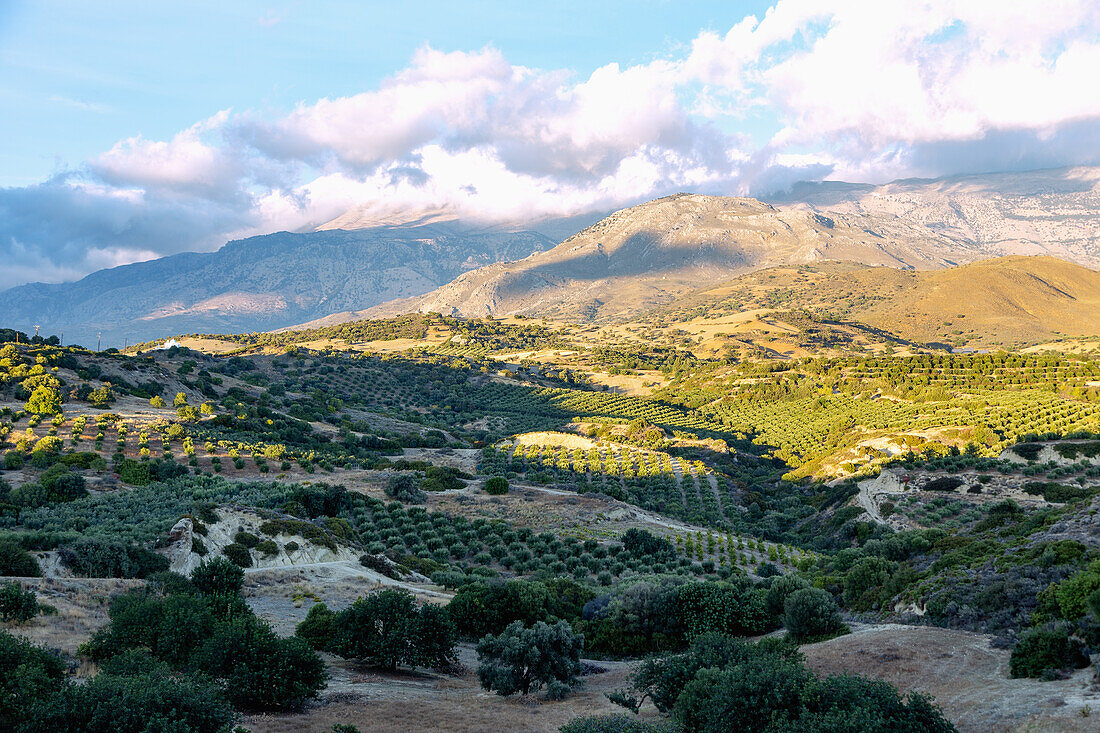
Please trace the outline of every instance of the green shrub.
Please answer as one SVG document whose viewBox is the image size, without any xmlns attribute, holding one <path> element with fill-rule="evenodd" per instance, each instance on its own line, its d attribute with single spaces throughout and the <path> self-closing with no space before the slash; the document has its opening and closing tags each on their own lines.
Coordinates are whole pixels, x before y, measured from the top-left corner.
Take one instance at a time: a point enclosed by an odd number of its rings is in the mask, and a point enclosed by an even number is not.
<svg viewBox="0 0 1100 733">
<path fill-rule="evenodd" d="M 0 576 L 31 577 L 37 577 L 41 575 L 41 570 L 36 559 L 21 545 L 11 538 L 0 538 Z"/>
<path fill-rule="evenodd" d="M 401 575 L 392 564 L 381 558 L 370 554 L 365 554 L 359 557 L 359 561 L 362 566 L 372 570 L 392 579 L 399 579 Z"/>
<path fill-rule="evenodd" d="M 3 468 L 6 470 L 17 470 L 23 467 L 25 460 L 25 455 L 23 451 L 17 450 L 9 450 L 4 454 Z"/>
<path fill-rule="evenodd" d="M 335 631 L 335 624 L 336 614 L 323 603 L 315 603 L 310 609 L 305 619 L 297 625 L 295 634 L 306 641 L 313 648 L 319 651 L 326 651 L 330 649 Z"/>
<path fill-rule="evenodd" d="M 244 574 L 240 565 L 223 558 L 213 558 L 202 562 L 191 573 L 190 582 L 200 593 L 210 596 L 226 596 L 239 595 L 243 586 Z"/>
<path fill-rule="evenodd" d="M 259 538 L 255 535 L 249 532 L 241 530 L 236 533 L 234 537 L 234 542 L 250 549 L 255 548 L 260 542 Z"/>
<path fill-rule="evenodd" d="M 224 557 L 242 568 L 247 568 L 252 566 L 253 562 L 251 554 L 248 548 L 241 544 L 237 543 L 231 543 L 223 548 L 223 553 Z"/>
<path fill-rule="evenodd" d="M 519 694 L 526 695 L 554 682 L 571 687 L 577 683 L 577 676 L 580 672 L 580 654 L 584 645 L 584 637 L 574 633 L 568 623 L 563 621 L 550 625 L 540 621 L 528 627 L 517 621 L 512 623 L 498 636 L 486 635 L 476 646 L 479 663 L 477 671 L 482 688 L 504 696 Z"/>
<path fill-rule="evenodd" d="M 906 730 L 927 733 L 948 733 L 956 730 L 925 697 L 914 694 L 903 700 L 896 689 L 887 683 L 848 676 L 819 679 L 806 669 L 795 646 L 782 640 L 766 639 L 754 644 L 714 633 L 699 636 L 686 653 L 645 660 L 630 677 L 630 688 L 608 695 L 612 701 L 636 712 L 643 699 L 650 698 L 659 711 L 670 713 L 685 731 L 864 731 Z"/>
<path fill-rule="evenodd" d="M 387 589 L 357 600 L 350 608 L 337 613 L 333 621 L 333 635 L 330 651 L 344 657 L 357 659 L 369 664 L 392 670 L 400 664 L 416 667 L 442 667 L 454 662 L 455 631 L 449 616 L 439 608 L 431 605 L 416 606 L 414 596 L 402 589 Z"/>
<path fill-rule="evenodd" d="M 216 626 L 195 654 L 191 665 L 223 681 L 230 701 L 237 707 L 256 710 L 277 710 L 297 708 L 324 687 L 327 676 L 324 663 L 304 640 L 296 638 L 279 638 L 266 622 L 248 613 L 242 613 L 230 618 Z"/>
<path fill-rule="evenodd" d="M 786 600 L 793 592 L 811 587 L 807 581 L 795 575 L 775 576 L 769 586 L 765 597 L 769 613 L 778 618 L 784 613 Z"/>
<path fill-rule="evenodd" d="M 420 483 L 419 488 L 424 491 L 439 491 L 460 489 L 466 486 L 460 477 L 469 477 L 469 475 L 451 467 L 447 467 L 431 465 L 426 468 L 424 478 Z"/>
<path fill-rule="evenodd" d="M 255 549 L 266 557 L 271 557 L 277 555 L 279 551 L 278 544 L 271 540 L 265 540 L 258 543 Z"/>
<path fill-rule="evenodd" d="M 121 481 L 127 484 L 138 486 L 143 486 L 152 482 L 154 478 L 152 474 L 148 463 L 143 462 L 132 459 L 124 459 L 116 464 L 115 469 L 118 474 Z"/>
<path fill-rule="evenodd" d="M 388 496 L 404 503 L 418 504 L 426 502 L 426 494 L 420 488 L 420 483 L 414 475 L 407 473 L 400 473 L 392 476 L 388 479 L 384 487 L 384 493 Z"/>
<path fill-rule="evenodd" d="M 251 709 L 276 710 L 296 707 L 324 686 L 324 664 L 303 640 L 297 639 L 280 639 L 265 622 L 253 615 L 239 596 L 213 593 L 159 595 L 145 591 L 136 591 L 113 598 L 109 609 L 110 623 L 95 634 L 80 652 L 98 661 L 108 660 L 131 649 L 144 648 L 155 658 L 168 664 L 174 672 L 195 672 L 220 681 L 234 705 Z M 214 588 L 232 587 L 232 582 L 214 581 Z M 201 577 L 198 585 L 206 585 Z"/>
<path fill-rule="evenodd" d="M 479 639 L 487 634 L 499 634 L 514 621 L 520 621 L 525 626 L 550 619 L 550 608 L 552 601 L 549 590 L 544 583 L 520 579 L 514 579 L 503 583 L 495 582 L 483 582 L 471 583 L 460 588 L 446 608 L 462 637 Z"/>
<path fill-rule="evenodd" d="M 99 674 L 83 685 L 65 684 L 58 694 L 34 706 L 31 714 L 34 724 L 23 729 L 27 731 L 79 731 L 83 733 L 146 733 L 152 730 L 194 733 L 222 733 L 228 731 L 236 716 L 219 685 L 187 676 L 171 677 L 163 672 L 141 675 L 123 675 Z"/>
<path fill-rule="evenodd" d="M 963 485 L 964 481 L 956 477 L 950 476 L 934 478 L 922 486 L 922 490 L 929 491 L 949 492 L 959 488 Z"/>
<path fill-rule="evenodd" d="M 25 408 L 30 413 L 45 415 L 54 415 L 61 412 L 61 398 L 56 389 L 46 385 L 42 385 L 35 388 L 27 401 Z"/>
<path fill-rule="evenodd" d="M 838 606 L 831 594 L 824 590 L 815 588 L 804 588 L 795 591 L 788 596 L 784 605 L 784 626 L 795 639 L 804 640 L 834 634 L 845 629 Z"/>
<path fill-rule="evenodd" d="M 1088 611 L 1088 598 L 1091 594 L 1100 589 L 1100 560 L 1092 562 L 1085 568 L 1059 583 L 1051 589 L 1057 602 L 1061 617 L 1068 620 L 1074 621 L 1085 616 Z"/>
<path fill-rule="evenodd" d="M 885 597 L 891 595 L 890 584 L 897 576 L 898 567 L 896 563 L 877 557 L 865 557 L 854 564 L 848 571 L 844 580 L 843 600 L 847 608 L 857 611 L 871 610 L 882 602 Z"/>
<path fill-rule="evenodd" d="M 509 484 L 506 478 L 502 476 L 493 476 L 485 480 L 484 489 L 488 494 L 495 495 L 502 495 L 507 493 L 509 489 Z"/>
<path fill-rule="evenodd" d="M 151 574 L 167 570 L 169 565 L 166 558 L 142 547 L 85 537 L 59 548 L 59 559 L 77 576 L 88 577 L 143 578 Z"/>
<path fill-rule="evenodd" d="M 1088 657 L 1063 627 L 1042 627 L 1026 630 L 1020 637 L 1012 651 L 1010 659 L 1010 673 L 1013 678 L 1026 677 L 1040 678 L 1056 671 L 1071 668 L 1081 668 L 1088 665 Z"/>
<path fill-rule="evenodd" d="M 0 583 L 0 620 L 21 624 L 27 622 L 38 614 L 40 607 L 37 602 L 35 593 L 31 591 L 24 591 L 18 582 L 10 581 L 8 582 Z"/>
<path fill-rule="evenodd" d="M 66 672 L 66 664 L 57 655 L 0 629 L 0 730 L 9 731 L 16 730 L 21 722 L 34 720 L 29 714 L 33 705 L 51 697 L 62 686 Z M 42 726 L 43 731 L 50 729 Z"/>
<path fill-rule="evenodd" d="M 676 595 L 676 609 L 680 627 L 688 640 L 702 633 L 717 632 L 736 636 L 761 634 L 778 625 L 778 619 L 769 615 L 764 592 L 748 583 L 723 583 L 689 583 L 678 587 Z"/>
</svg>

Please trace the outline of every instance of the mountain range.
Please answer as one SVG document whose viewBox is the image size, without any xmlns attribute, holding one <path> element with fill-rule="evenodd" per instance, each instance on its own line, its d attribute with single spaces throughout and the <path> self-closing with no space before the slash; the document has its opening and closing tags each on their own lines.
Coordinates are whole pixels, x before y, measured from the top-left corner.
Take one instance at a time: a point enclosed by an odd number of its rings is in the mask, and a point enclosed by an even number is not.
<svg viewBox="0 0 1100 733">
<path fill-rule="evenodd" d="M 330 230 L 302 233 L 283 232 L 234 241 L 211 253 L 187 253 L 98 271 L 74 283 L 22 285 L 0 293 L 0 322 L 24 328 L 39 323 L 47 334 L 65 333 L 66 341 L 94 345 L 101 331 L 104 345 L 118 346 L 176 333 L 220 333 L 270 330 L 347 309 L 362 308 L 396 298 L 419 294 L 445 283 L 461 273 L 495 261 L 516 259 L 553 246 L 555 241 L 537 231 L 476 227 L 455 220 L 376 227 L 356 231 Z"/>
<path fill-rule="evenodd" d="M 615 213 L 550 249 L 513 263 L 497 263 L 469 272 L 427 294 L 325 319 L 325 323 L 413 311 L 433 311 L 462 316 L 525 314 L 604 323 L 629 318 L 745 272 L 776 266 L 841 261 L 906 270 L 937 270 L 992 257 L 1043 254 L 1091 267 L 1100 266 L 1100 168 L 1070 169 L 918 181 L 901 181 L 881 186 L 824 183 L 803 185 L 770 203 L 752 199 L 684 194 L 663 198 Z"/>
<path fill-rule="evenodd" d="M 460 221 L 447 209 L 378 219 L 366 207 L 351 210 L 311 232 L 271 234 L 228 243 L 216 252 L 183 254 L 96 272 L 75 283 L 23 285 L 0 293 L 0 322 L 24 328 L 40 323 L 47 333 L 65 332 L 67 340 L 92 343 L 101 331 L 106 346 L 180 333 L 272 330 L 306 322 L 317 325 L 417 311 L 467 316 L 522 314 L 601 323 L 628 319 L 756 270 L 844 262 L 896 272 L 935 271 L 1005 255 L 1045 255 L 1100 269 L 1100 167 L 901 181 L 880 185 L 830 182 L 798 185 L 766 200 L 684 193 L 657 199 L 607 215 L 489 225 Z"/>
</svg>

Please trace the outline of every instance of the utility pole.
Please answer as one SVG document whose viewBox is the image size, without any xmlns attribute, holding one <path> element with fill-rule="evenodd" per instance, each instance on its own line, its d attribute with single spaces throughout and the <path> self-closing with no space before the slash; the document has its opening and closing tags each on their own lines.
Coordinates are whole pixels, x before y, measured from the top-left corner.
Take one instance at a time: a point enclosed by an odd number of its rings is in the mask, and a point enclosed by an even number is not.
<svg viewBox="0 0 1100 733">
<path fill-rule="evenodd" d="M 101 332 L 97 332 L 97 352 L 102 350 L 101 349 Z"/>
<path fill-rule="evenodd" d="M 39 336 L 39 330 L 40 326 L 37 324 L 34 326 L 35 330 L 35 338 L 37 339 Z"/>
</svg>

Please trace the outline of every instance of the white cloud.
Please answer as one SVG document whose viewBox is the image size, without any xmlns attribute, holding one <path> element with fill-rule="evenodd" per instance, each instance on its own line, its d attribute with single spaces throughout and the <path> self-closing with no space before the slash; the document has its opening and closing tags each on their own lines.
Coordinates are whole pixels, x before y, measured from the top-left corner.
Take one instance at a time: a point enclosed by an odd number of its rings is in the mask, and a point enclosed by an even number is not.
<svg viewBox="0 0 1100 733">
<path fill-rule="evenodd" d="M 100 180 L 119 186 L 139 186 L 145 188 L 222 198 L 233 194 L 244 171 L 238 152 L 204 140 L 204 135 L 217 132 L 229 121 L 229 111 L 225 110 L 180 132 L 169 141 L 154 141 L 138 136 L 119 141 L 110 150 L 90 161 L 90 168 Z"/>
<path fill-rule="evenodd" d="M 1100 60 L 1100 6 L 1093 0 L 1051 0 L 1044 2 L 929 0 L 904 4 L 867 0 L 780 0 L 760 18 L 747 17 L 726 30 L 700 32 L 684 53 L 629 67 L 610 61 L 583 78 L 566 69 L 540 70 L 514 64 L 494 47 L 448 52 L 425 47 L 379 87 L 351 96 L 304 102 L 280 117 L 223 111 L 162 141 L 137 136 L 123 140 L 79 170 L 38 186 L 0 191 L 0 240 L 19 243 L 19 261 L 53 279 L 107 263 L 220 244 L 225 238 L 314 226 L 358 206 L 367 215 L 392 216 L 403 210 L 447 210 L 465 217 L 510 220 L 612 208 L 676 190 L 760 194 L 803 178 L 871 179 L 1100 162 L 1100 96 L 1094 93 Z"/>
</svg>

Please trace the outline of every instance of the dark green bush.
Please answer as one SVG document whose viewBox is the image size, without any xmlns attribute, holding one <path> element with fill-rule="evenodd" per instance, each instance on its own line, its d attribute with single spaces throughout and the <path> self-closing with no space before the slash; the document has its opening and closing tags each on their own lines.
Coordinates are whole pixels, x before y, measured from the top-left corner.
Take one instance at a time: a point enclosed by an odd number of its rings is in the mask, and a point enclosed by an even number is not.
<svg viewBox="0 0 1100 733">
<path fill-rule="evenodd" d="M 461 587 L 446 608 L 460 635 L 467 638 L 479 639 L 487 634 L 501 633 L 512 621 L 521 621 L 525 626 L 550 619 L 552 599 L 548 588 L 542 583 L 519 579 L 504 582 L 476 582 Z"/>
<path fill-rule="evenodd" d="M 485 480 L 484 489 L 488 494 L 495 495 L 502 495 L 507 493 L 509 489 L 509 484 L 506 478 L 502 476 L 493 476 Z"/>
<path fill-rule="evenodd" d="M 1025 677 L 1040 678 L 1060 670 L 1087 666 L 1089 660 L 1079 644 L 1072 639 L 1064 627 L 1043 627 L 1026 630 L 1020 637 L 1012 651 L 1010 659 L 1010 673 L 1013 678 Z"/>
<path fill-rule="evenodd" d="M 410 593 L 402 589 L 387 589 L 357 600 L 352 606 L 336 614 L 333 620 L 333 635 L 329 650 L 346 658 L 351 658 L 391 670 L 402 664 L 413 667 L 444 667 L 454 662 L 455 631 L 451 620 L 441 609 L 430 605 L 418 606 Z"/>
<path fill-rule="evenodd" d="M 689 640 L 702 633 L 717 632 L 736 636 L 760 634 L 778 626 L 779 619 L 768 614 L 764 591 L 747 583 L 690 583 L 679 587 L 676 599 L 678 619 L 685 636 Z"/>
<path fill-rule="evenodd" d="M 222 596 L 239 595 L 243 586 L 244 574 L 242 568 L 237 564 L 224 558 L 215 558 L 204 561 L 192 571 L 190 582 L 200 593 L 210 596 Z"/>
<path fill-rule="evenodd" d="M 942 492 L 953 491 L 963 485 L 963 480 L 952 476 L 934 478 L 920 488 L 926 491 L 937 491 Z"/>
<path fill-rule="evenodd" d="M 9 582 L 0 583 L 0 620 L 7 622 L 24 623 L 35 617 L 40 609 L 33 591 L 23 590 L 19 583 L 10 580 Z"/>
<path fill-rule="evenodd" d="M 36 559 L 19 544 L 12 539 L 6 538 L 0 538 L 0 576 L 37 577 L 41 575 L 41 570 Z"/>
<path fill-rule="evenodd" d="M 191 666 L 224 681 L 226 692 L 231 702 L 237 707 L 256 710 L 277 710 L 297 708 L 324 687 L 327 675 L 323 662 L 304 640 L 295 638 L 280 639 L 264 621 L 250 614 L 241 614 L 216 625 L 194 655 Z"/>
<path fill-rule="evenodd" d="M 658 537 L 644 529 L 630 528 L 623 534 L 622 541 L 623 549 L 628 553 L 637 557 L 667 555 L 674 554 L 674 549 L 671 543 L 666 539 Z"/>
<path fill-rule="evenodd" d="M 25 720 L 33 720 L 28 714 L 32 705 L 48 698 L 61 687 L 66 674 L 66 666 L 63 660 L 50 651 L 33 645 L 25 640 L 0 629 L 0 730 L 13 731 Z"/>
<path fill-rule="evenodd" d="M 265 540 L 258 543 L 255 549 L 267 558 L 278 554 L 279 550 L 278 544 L 271 540 Z"/>
<path fill-rule="evenodd" d="M 460 489 L 466 486 L 460 477 L 470 478 L 470 476 L 454 468 L 431 465 L 426 468 L 424 478 L 420 483 L 419 488 L 424 491 L 439 491 Z"/>
<path fill-rule="evenodd" d="M 80 652 L 97 661 L 105 661 L 136 648 L 146 649 L 155 658 L 168 664 L 174 672 L 199 673 L 221 681 L 232 703 L 244 708 L 271 710 L 295 708 L 324 686 L 325 672 L 323 663 L 303 640 L 278 638 L 265 622 L 253 615 L 238 594 L 225 592 L 234 586 L 232 571 L 211 562 L 204 577 L 193 578 L 191 586 L 210 590 L 161 596 L 154 592 L 137 591 L 114 597 L 109 610 L 110 624 L 94 634 Z"/>
<path fill-rule="evenodd" d="M 660 711 L 669 712 L 684 731 L 797 731 L 805 733 L 831 731 L 920 731 L 924 733 L 949 733 L 956 730 L 925 697 L 914 694 L 903 700 L 896 689 L 887 683 L 846 676 L 818 680 L 803 664 L 796 647 L 780 640 L 766 639 L 756 644 L 708 633 L 697 638 L 687 653 L 647 660 L 631 675 L 630 688 L 609 695 L 612 701 L 636 711 L 644 699 L 649 698 Z"/>
<path fill-rule="evenodd" d="M 59 558 L 76 576 L 87 577 L 143 578 L 151 574 L 168 570 L 169 563 L 165 557 L 141 547 L 85 537 L 59 548 Z"/>
<path fill-rule="evenodd" d="M 1033 443 L 1023 443 L 1012 446 L 1011 451 L 1020 457 L 1028 461 L 1032 461 L 1036 460 L 1043 447 L 1041 444 Z"/>
<path fill-rule="evenodd" d="M 311 606 L 306 618 L 296 626 L 296 635 L 306 641 L 313 648 L 319 651 L 326 651 L 331 648 L 333 637 L 335 633 L 335 622 L 336 614 L 323 603 L 318 602 Z"/>
<path fill-rule="evenodd" d="M 417 504 L 424 503 L 427 497 L 420 487 L 420 483 L 414 474 L 400 473 L 392 476 L 388 479 L 384 487 L 384 493 L 388 496 L 404 503 Z"/>
<path fill-rule="evenodd" d="M 486 635 L 477 645 L 479 664 L 477 672 L 482 688 L 504 696 L 520 693 L 524 695 L 556 682 L 570 687 L 576 684 L 581 669 L 579 660 L 584 643 L 583 637 L 574 633 L 568 623 L 563 621 L 550 625 L 540 621 L 528 628 L 518 621 L 512 623 L 498 636 Z"/>
<path fill-rule="evenodd" d="M 248 548 L 241 544 L 237 543 L 231 543 L 223 548 L 223 556 L 242 568 L 247 568 L 253 566 L 253 561 Z"/>
<path fill-rule="evenodd" d="M 359 559 L 360 564 L 365 567 L 392 579 L 398 579 L 402 576 L 391 563 L 380 557 L 369 554 L 364 554 Z"/>
<path fill-rule="evenodd" d="M 777 618 L 784 613 L 786 600 L 795 591 L 810 587 L 807 581 L 795 575 L 788 575 L 774 577 L 765 596 L 769 613 Z"/>
<path fill-rule="evenodd" d="M 805 640 L 837 633 L 844 629 L 838 605 L 831 594 L 824 590 L 816 588 L 805 588 L 795 591 L 787 597 L 784 606 L 784 626 L 795 639 Z"/>
<path fill-rule="evenodd" d="M 257 536 L 247 531 L 241 530 L 236 533 L 234 537 L 234 542 L 250 549 L 254 548 L 259 544 L 260 540 Z"/>
<path fill-rule="evenodd" d="M 162 672 L 144 675 L 122 675 L 100 674 L 82 685 L 65 684 L 59 693 L 35 705 L 30 714 L 31 721 L 23 726 L 21 732 L 46 731 L 61 733 L 147 733 L 154 730 L 194 733 L 222 733 L 228 731 L 236 716 L 219 685 L 187 676 L 171 677 Z"/>
</svg>

